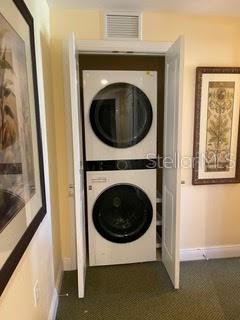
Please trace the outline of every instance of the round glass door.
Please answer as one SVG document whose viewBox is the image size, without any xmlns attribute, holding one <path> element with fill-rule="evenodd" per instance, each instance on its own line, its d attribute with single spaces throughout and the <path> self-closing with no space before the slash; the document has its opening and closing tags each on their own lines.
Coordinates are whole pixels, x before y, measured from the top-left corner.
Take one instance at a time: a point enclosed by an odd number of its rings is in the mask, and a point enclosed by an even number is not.
<svg viewBox="0 0 240 320">
<path fill-rule="evenodd" d="M 99 138 L 103 142 L 110 146 L 118 148 L 126 148 L 134 145 L 141 141 L 147 134 L 152 124 L 152 109 L 150 101 L 143 91 L 133 85 L 126 83 L 115 83 L 107 86 L 97 93 L 92 102 L 90 110 L 90 119 L 91 125 L 95 133 Z"/>
<path fill-rule="evenodd" d="M 148 229 L 151 224 L 153 215 L 153 211 L 151 203 L 146 194 L 139 188 L 132 185 L 122 184 L 120 185 L 114 185 L 113 187 L 109 188 L 102 193 L 96 201 L 93 210 L 93 222 L 98 232 L 106 239 L 112 242 L 119 243 L 126 243 L 134 241 L 142 236 Z"/>
</svg>

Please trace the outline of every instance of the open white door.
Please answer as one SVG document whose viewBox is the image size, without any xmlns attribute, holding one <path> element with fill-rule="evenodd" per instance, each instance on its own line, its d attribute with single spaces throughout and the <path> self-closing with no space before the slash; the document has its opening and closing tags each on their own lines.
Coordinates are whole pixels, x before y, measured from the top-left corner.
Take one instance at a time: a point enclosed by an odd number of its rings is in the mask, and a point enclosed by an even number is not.
<svg viewBox="0 0 240 320">
<path fill-rule="evenodd" d="M 68 92 L 68 112 L 71 108 L 71 131 L 72 135 L 71 139 L 72 143 L 73 174 L 74 179 L 73 182 L 73 188 L 74 204 L 76 227 L 77 262 L 78 276 L 78 290 L 79 298 L 83 298 L 85 289 L 86 263 L 86 239 L 85 216 L 84 178 L 83 159 L 83 143 L 80 106 L 79 85 L 77 69 L 77 64 L 75 42 L 74 34 L 71 34 L 68 39 L 65 52 L 66 76 L 65 83 L 66 95 Z"/>
<path fill-rule="evenodd" d="M 176 162 L 181 153 L 181 112 L 182 102 L 183 68 L 183 38 L 181 37 L 173 44 L 166 54 L 165 85 L 164 133 L 164 148 L 165 166 L 163 170 L 163 195 L 162 200 L 163 210 L 163 224 L 162 247 L 162 260 L 170 277 L 173 284 L 174 288 L 179 289 L 180 260 L 179 247 L 180 215 L 181 187 L 181 169 Z M 172 164 L 170 159 L 172 159 L 174 163 Z"/>
</svg>

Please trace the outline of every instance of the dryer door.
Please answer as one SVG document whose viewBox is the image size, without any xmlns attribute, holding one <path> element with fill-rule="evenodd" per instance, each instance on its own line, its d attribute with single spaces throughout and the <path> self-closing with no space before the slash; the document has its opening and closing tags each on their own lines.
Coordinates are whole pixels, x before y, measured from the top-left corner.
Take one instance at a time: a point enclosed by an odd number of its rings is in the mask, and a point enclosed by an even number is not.
<svg viewBox="0 0 240 320">
<path fill-rule="evenodd" d="M 90 111 L 90 120 L 93 131 L 101 141 L 110 146 L 117 148 L 125 148 L 133 146 L 142 140 L 147 134 L 151 126 L 153 116 L 151 103 L 145 93 L 140 89 L 132 84 L 119 82 L 111 84 L 100 90 L 94 98 L 91 104 Z"/>
<path fill-rule="evenodd" d="M 126 184 L 122 184 L 120 185 L 115 185 L 105 190 L 98 198 L 95 203 L 93 210 L 93 221 L 96 229 L 104 238 L 112 242 L 119 243 L 126 243 L 134 241 L 142 236 L 148 229 L 151 224 L 153 216 L 153 209 L 150 201 L 146 194 L 139 188 L 135 186 Z"/>
</svg>

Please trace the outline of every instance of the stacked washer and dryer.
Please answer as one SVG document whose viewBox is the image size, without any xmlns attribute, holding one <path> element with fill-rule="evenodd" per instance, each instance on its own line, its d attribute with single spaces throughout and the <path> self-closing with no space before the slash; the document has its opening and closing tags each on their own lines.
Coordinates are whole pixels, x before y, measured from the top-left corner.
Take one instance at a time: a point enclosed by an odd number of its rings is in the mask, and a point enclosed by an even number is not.
<svg viewBox="0 0 240 320">
<path fill-rule="evenodd" d="M 88 71 L 84 70 L 83 76 L 84 119 L 85 141 L 86 175 L 87 203 L 89 254 L 89 266 L 133 263 L 156 260 L 156 169 L 152 160 L 156 158 L 157 144 L 157 71 Z"/>
</svg>

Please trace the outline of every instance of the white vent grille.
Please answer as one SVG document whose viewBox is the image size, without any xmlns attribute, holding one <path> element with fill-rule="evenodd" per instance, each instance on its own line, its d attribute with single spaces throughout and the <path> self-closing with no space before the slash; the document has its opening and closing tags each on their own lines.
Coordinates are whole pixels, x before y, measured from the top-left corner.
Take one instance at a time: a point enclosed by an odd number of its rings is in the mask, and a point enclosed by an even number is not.
<svg viewBox="0 0 240 320">
<path fill-rule="evenodd" d="M 110 39 L 129 39 L 133 40 L 133 39 L 137 40 L 141 39 L 141 23 L 140 14 L 128 13 L 107 13 L 105 16 L 105 38 Z"/>
</svg>

